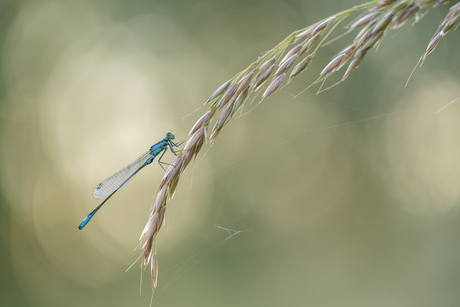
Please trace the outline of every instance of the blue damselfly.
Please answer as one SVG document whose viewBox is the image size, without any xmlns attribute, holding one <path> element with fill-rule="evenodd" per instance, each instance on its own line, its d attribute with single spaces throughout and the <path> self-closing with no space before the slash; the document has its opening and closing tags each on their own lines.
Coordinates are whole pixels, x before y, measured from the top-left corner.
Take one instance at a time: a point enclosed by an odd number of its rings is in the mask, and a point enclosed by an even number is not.
<svg viewBox="0 0 460 307">
<path fill-rule="evenodd" d="M 172 140 L 176 139 L 172 132 L 168 132 L 162 140 L 152 145 L 149 151 L 143 154 L 127 166 L 102 182 L 96 187 L 93 193 L 93 197 L 99 199 L 104 199 L 104 201 L 93 210 L 90 214 L 86 216 L 78 227 L 81 231 L 95 214 L 107 201 L 107 200 L 126 184 L 130 180 L 143 168 L 154 161 L 155 158 L 161 153 L 158 162 L 163 169 L 164 169 L 162 165 L 167 163 L 161 162 L 161 159 L 166 152 L 168 148 L 176 155 L 177 154 L 173 147 L 178 147 L 181 143 L 176 144 Z"/>
</svg>

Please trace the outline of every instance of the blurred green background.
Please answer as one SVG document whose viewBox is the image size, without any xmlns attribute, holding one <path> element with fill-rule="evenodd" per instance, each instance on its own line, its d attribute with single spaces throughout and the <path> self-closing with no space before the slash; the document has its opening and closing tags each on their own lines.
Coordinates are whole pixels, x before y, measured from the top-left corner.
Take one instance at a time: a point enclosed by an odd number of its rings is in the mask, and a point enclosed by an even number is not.
<svg viewBox="0 0 460 307">
<path fill-rule="evenodd" d="M 387 36 L 377 52 L 369 52 L 363 64 L 343 83 L 317 96 L 318 85 L 293 100 L 293 96 L 312 83 L 331 57 L 353 39 L 349 35 L 320 50 L 307 72 L 245 116 L 231 121 L 205 156 L 206 147 L 182 177 L 175 198 L 169 203 L 165 225 L 156 239 L 160 271 L 153 306 L 298 306 L 457 306 L 460 302 L 460 206 L 460 101 L 436 114 L 437 110 L 460 94 L 458 31 L 451 31 L 404 88 L 407 78 L 449 8 L 445 6 L 431 12 L 416 25 L 407 25 Z M 150 270 L 144 271 L 141 297 L 139 261 L 125 273 L 141 252 L 135 249 L 148 216 L 150 205 L 164 171 L 155 163 L 143 171 L 110 201 L 82 232 L 76 226 L 99 202 L 92 198 L 92 191 L 99 182 L 131 162 L 171 129 L 182 140 L 205 109 L 183 118 L 201 105 L 216 88 L 292 32 L 361 2 L 357 0 L 212 1 L 98 0 L 88 1 L 0 0 L 1 75 L 0 95 L 0 306 L 148 306 L 150 301 Z M 339 75 L 330 77 L 325 85 L 337 82 Z M 162 160 L 173 161 L 170 152 Z"/>
</svg>

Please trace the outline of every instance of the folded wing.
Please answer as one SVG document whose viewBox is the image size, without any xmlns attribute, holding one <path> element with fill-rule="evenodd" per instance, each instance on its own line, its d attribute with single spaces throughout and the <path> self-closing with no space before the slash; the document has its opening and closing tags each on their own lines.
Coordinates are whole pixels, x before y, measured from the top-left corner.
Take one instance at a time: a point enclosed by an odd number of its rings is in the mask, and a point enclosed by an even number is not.
<svg viewBox="0 0 460 307">
<path fill-rule="evenodd" d="M 150 151 L 148 151 L 140 156 L 130 164 L 124 168 L 113 175 L 109 177 L 100 183 L 95 189 L 93 193 L 93 197 L 98 199 L 102 199 L 106 198 L 110 195 L 115 191 L 119 189 L 132 179 L 132 175 L 142 167 L 145 166 L 146 161 L 151 157 Z"/>
</svg>

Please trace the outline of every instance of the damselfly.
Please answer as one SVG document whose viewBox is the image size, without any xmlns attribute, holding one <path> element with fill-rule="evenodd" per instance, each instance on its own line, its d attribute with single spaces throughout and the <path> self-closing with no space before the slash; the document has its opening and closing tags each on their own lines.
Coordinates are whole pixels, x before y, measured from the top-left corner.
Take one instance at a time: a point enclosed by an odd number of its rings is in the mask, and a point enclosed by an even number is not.
<svg viewBox="0 0 460 307">
<path fill-rule="evenodd" d="M 150 150 L 143 154 L 127 166 L 102 182 L 96 187 L 93 193 L 93 197 L 99 199 L 104 199 L 104 201 L 93 210 L 90 214 L 86 216 L 78 227 L 81 231 L 95 214 L 107 201 L 112 195 L 120 189 L 142 169 L 147 165 L 152 163 L 157 156 L 161 153 L 158 162 L 163 169 L 165 168 L 161 165 L 167 163 L 161 162 L 161 159 L 169 147 L 176 156 L 177 154 L 173 147 L 178 147 L 181 143 L 176 144 L 172 140 L 176 139 L 172 132 L 168 132 L 165 138 L 151 146 Z"/>
</svg>

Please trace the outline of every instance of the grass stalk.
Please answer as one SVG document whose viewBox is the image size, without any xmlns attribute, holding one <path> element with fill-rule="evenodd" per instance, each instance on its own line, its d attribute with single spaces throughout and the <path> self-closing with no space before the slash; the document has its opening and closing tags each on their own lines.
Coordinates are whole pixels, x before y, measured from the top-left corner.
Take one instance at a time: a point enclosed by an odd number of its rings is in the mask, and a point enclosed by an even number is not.
<svg viewBox="0 0 460 307">
<path fill-rule="evenodd" d="M 376 0 L 359 5 L 330 16 L 314 24 L 293 32 L 272 49 L 268 51 L 217 89 L 203 104 L 207 109 L 204 115 L 200 117 L 188 134 L 185 145 L 180 154 L 168 168 L 156 193 L 149 219 L 140 238 L 143 250 L 142 266 L 146 266 L 151 262 L 152 290 L 156 287 L 158 280 L 158 261 L 155 245 L 156 237 L 163 223 L 167 204 L 173 197 L 181 175 L 186 169 L 190 162 L 195 159 L 205 143 L 209 141 L 211 147 L 222 130 L 238 111 L 242 110 L 246 100 L 260 90 L 265 87 L 259 104 L 282 87 L 283 83 L 289 83 L 306 69 L 327 39 L 340 23 L 350 16 L 357 13 L 361 14 L 348 28 L 347 33 L 361 29 L 354 39 L 323 68 L 314 84 L 324 80 L 347 65 L 346 70 L 341 79 L 334 86 L 344 81 L 362 62 L 368 50 L 379 45 L 389 31 L 400 28 L 413 19 L 422 17 L 435 8 L 451 2 L 450 0 Z M 436 31 L 426 50 L 421 56 L 418 64 L 423 62 L 433 51 L 447 33 L 458 26 L 460 18 L 460 2 L 452 6 Z M 207 132 L 216 116 L 215 123 L 210 133 Z M 311 54 L 306 52 L 315 47 Z"/>
</svg>

